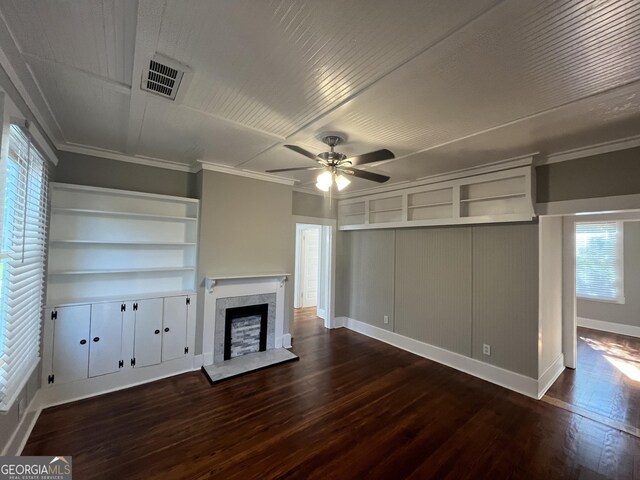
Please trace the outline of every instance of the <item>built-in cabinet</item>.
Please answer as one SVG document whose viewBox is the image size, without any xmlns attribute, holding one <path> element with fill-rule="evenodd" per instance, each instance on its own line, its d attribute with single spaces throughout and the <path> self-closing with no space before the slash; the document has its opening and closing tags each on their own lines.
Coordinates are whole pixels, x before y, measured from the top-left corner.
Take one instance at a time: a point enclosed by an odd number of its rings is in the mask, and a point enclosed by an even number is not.
<svg viewBox="0 0 640 480">
<path fill-rule="evenodd" d="M 52 347 L 45 352 L 43 363 L 43 376 L 47 385 L 57 385 L 121 372 L 133 368 L 141 368 L 183 358 L 193 352 L 195 317 L 195 296 L 176 296 L 172 297 L 141 299 L 134 301 L 97 303 L 86 305 L 72 305 L 50 308 L 46 311 L 45 338 L 52 338 Z"/>
<path fill-rule="evenodd" d="M 46 306 L 43 342 L 43 379 L 53 402 L 66 401 L 112 390 L 192 369 L 195 337 L 195 286 L 199 201 L 194 199 L 58 183 L 51 183 L 51 223 L 49 244 Z"/>
<path fill-rule="evenodd" d="M 338 204 L 339 229 L 346 230 L 411 227 L 420 226 L 527 221 L 535 217 L 533 187 L 533 169 L 530 165 L 506 170 L 426 184 L 407 188 L 342 200 Z"/>
</svg>

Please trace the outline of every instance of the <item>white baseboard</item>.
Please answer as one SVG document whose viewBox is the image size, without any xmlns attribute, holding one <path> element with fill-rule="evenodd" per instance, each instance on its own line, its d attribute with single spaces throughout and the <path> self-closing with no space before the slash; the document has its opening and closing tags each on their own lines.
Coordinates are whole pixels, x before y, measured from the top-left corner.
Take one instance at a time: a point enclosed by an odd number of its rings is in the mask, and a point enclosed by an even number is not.
<svg viewBox="0 0 640 480">
<path fill-rule="evenodd" d="M 334 320 L 333 328 L 344 328 L 347 322 L 347 317 L 335 317 Z"/>
<path fill-rule="evenodd" d="M 346 318 L 345 327 L 415 354 L 429 359 L 503 387 L 533 398 L 538 399 L 539 389 L 539 380 L 503 369 L 460 354 L 456 353 L 373 326 L 350 318 Z"/>
<path fill-rule="evenodd" d="M 577 317 L 577 326 L 583 327 L 612 333 L 636 337 L 640 337 L 640 327 L 592 319 L 581 317 Z"/>
<path fill-rule="evenodd" d="M 292 338 L 291 334 L 284 334 L 282 337 L 282 346 L 285 348 L 291 348 L 292 346 Z"/>
<path fill-rule="evenodd" d="M 0 456 L 16 456 L 20 455 L 39 417 L 42 410 L 41 403 L 40 390 L 35 394 L 27 408 L 26 411 L 2 452 L 0 452 Z"/>
<path fill-rule="evenodd" d="M 194 355 L 193 358 L 193 370 L 197 370 L 201 368 L 204 364 L 204 357 L 201 353 L 200 355 Z"/>
<path fill-rule="evenodd" d="M 563 372 L 565 369 L 564 359 L 564 355 L 560 354 L 556 359 L 546 370 L 538 379 L 538 393 L 537 398 L 540 399 L 543 397 L 546 392 Z"/>
</svg>

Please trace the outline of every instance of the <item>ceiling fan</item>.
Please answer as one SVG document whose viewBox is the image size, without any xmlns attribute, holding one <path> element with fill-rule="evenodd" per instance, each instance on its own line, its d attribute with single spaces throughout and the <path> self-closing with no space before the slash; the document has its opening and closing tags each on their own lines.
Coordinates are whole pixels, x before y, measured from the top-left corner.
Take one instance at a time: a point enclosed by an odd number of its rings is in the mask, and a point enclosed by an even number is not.
<svg viewBox="0 0 640 480">
<path fill-rule="evenodd" d="M 293 145 L 284 145 L 284 147 L 301 154 L 319 163 L 320 166 L 289 168 L 268 170 L 265 172 L 272 173 L 303 170 L 324 170 L 317 178 L 316 186 L 321 190 L 328 191 L 334 183 L 340 191 L 351 182 L 346 176 L 352 176 L 380 183 L 388 181 L 391 177 L 353 168 L 355 166 L 396 158 L 387 148 L 348 158 L 345 154 L 334 151 L 335 147 L 344 142 L 344 137 L 337 134 L 327 134 L 321 138 L 321 141 L 329 146 L 330 151 L 316 155 L 300 147 Z"/>
</svg>

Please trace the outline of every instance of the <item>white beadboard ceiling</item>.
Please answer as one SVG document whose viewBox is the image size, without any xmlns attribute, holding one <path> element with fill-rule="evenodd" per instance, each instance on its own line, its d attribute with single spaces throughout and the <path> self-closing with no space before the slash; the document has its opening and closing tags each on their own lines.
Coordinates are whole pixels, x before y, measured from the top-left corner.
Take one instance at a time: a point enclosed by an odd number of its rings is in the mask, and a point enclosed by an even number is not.
<svg viewBox="0 0 640 480">
<path fill-rule="evenodd" d="M 533 152 L 554 153 L 640 135 L 640 3 L 635 1 L 421 0 L 315 0 L 227 1 L 189 0 L 0 0 L 0 44 L 7 70 L 24 93 L 53 141 L 61 149 L 80 149 L 100 155 L 123 155 L 188 167 L 199 160 L 259 172 L 275 168 L 311 166 L 313 162 L 282 147 L 289 142 L 317 152 L 325 150 L 317 138 L 325 131 L 343 131 L 349 139 L 339 150 L 353 155 L 381 148 L 393 150 L 397 159 L 365 167 L 399 182 L 499 161 Z M 156 52 L 189 68 L 176 102 L 159 98 L 140 89 L 142 70 Z M 284 174 L 305 184 L 314 181 L 314 171 Z M 349 190 L 373 187 L 371 182 L 355 180 Z"/>
</svg>

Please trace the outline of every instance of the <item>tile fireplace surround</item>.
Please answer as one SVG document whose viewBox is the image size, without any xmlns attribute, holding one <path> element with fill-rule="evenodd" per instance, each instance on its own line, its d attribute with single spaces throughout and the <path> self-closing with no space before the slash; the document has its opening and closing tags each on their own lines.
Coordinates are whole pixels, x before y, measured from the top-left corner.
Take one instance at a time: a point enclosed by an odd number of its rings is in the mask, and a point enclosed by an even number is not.
<svg viewBox="0 0 640 480">
<path fill-rule="evenodd" d="M 290 274 L 259 274 L 242 276 L 207 276 L 205 280 L 204 320 L 203 341 L 203 360 L 205 366 L 224 362 L 225 312 L 227 308 L 267 303 L 269 307 L 267 327 L 267 351 L 283 347 L 287 348 L 291 346 L 291 335 L 284 332 L 285 294 L 284 286 Z"/>
</svg>

